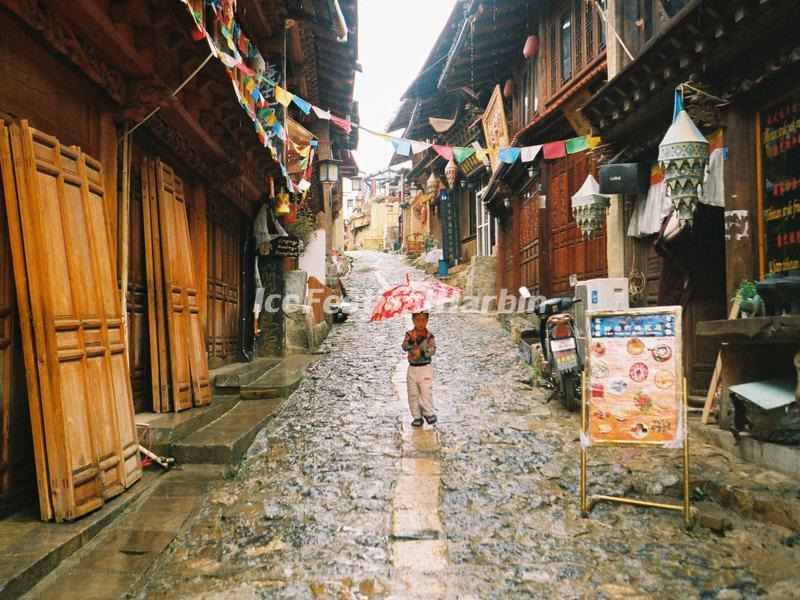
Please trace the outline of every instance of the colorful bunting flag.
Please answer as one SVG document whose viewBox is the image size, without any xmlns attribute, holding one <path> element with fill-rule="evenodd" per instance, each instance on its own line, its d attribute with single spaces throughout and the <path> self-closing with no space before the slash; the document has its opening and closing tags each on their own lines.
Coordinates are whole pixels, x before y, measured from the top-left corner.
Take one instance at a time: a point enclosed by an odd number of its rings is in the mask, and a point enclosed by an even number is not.
<svg viewBox="0 0 800 600">
<path fill-rule="evenodd" d="M 453 147 L 447 146 L 436 145 L 432 145 L 432 147 L 437 154 L 443 158 L 448 161 L 454 159 L 454 151 Z"/>
<path fill-rule="evenodd" d="M 317 118 L 325 120 L 330 120 L 332 116 L 330 112 L 317 107 L 312 105 L 312 108 L 316 114 Z"/>
<path fill-rule="evenodd" d="M 345 133 L 349 134 L 351 133 L 352 125 L 350 121 L 345 119 L 342 119 L 331 114 L 331 121 L 336 125 L 345 131 Z"/>
<path fill-rule="evenodd" d="M 275 98 L 277 102 L 285 107 L 288 107 L 292 101 L 295 96 L 280 86 L 276 85 L 274 89 L 275 93 Z"/>
<path fill-rule="evenodd" d="M 298 183 L 297 187 L 299 191 L 303 193 L 307 191 L 311 186 L 311 184 L 308 180 L 304 179 L 303 179 Z"/>
<path fill-rule="evenodd" d="M 564 140 L 545 144 L 542 147 L 543 155 L 544 159 L 549 160 L 566 157 L 566 149 Z"/>
<path fill-rule="evenodd" d="M 396 154 L 403 156 L 408 156 L 411 152 L 411 144 L 408 140 L 400 138 L 391 138 L 391 142 Z"/>
<path fill-rule="evenodd" d="M 293 98 L 293 102 L 298 106 L 303 113 L 307 115 L 310 114 L 311 108 L 311 104 L 308 102 L 295 95 Z"/>
<path fill-rule="evenodd" d="M 410 140 L 412 153 L 417 154 L 423 152 L 432 146 L 429 142 L 425 142 Z"/>
<path fill-rule="evenodd" d="M 254 76 L 255 75 L 255 71 L 249 67 L 243 62 L 240 61 L 235 65 L 237 69 L 250 76 Z"/>
<path fill-rule="evenodd" d="M 521 153 L 521 149 L 517 147 L 512 147 L 510 148 L 506 148 L 500 149 L 499 156 L 499 160 L 503 162 L 508 164 L 512 164 L 517 161 L 520 157 Z"/>
<path fill-rule="evenodd" d="M 542 145 L 538 145 L 534 146 L 525 147 L 521 148 L 521 161 L 526 163 L 534 160 L 538 154 L 542 147 Z"/>
<path fill-rule="evenodd" d="M 574 138 L 570 139 L 565 142 L 565 147 L 567 154 L 572 154 L 583 151 L 587 150 L 589 148 L 588 143 L 587 136 L 581 136 Z"/>
<path fill-rule="evenodd" d="M 587 142 L 590 149 L 592 149 L 599 145 L 601 138 L 597 136 L 587 136 Z"/>
<path fill-rule="evenodd" d="M 468 159 L 476 153 L 475 149 L 466 147 L 454 147 L 453 151 L 455 160 L 460 164 Z"/>
</svg>

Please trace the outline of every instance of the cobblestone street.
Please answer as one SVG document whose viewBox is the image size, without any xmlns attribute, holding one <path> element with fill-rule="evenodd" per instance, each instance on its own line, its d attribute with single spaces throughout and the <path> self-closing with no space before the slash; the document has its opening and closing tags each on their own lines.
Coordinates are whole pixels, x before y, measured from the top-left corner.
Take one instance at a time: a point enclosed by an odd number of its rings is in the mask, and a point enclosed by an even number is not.
<svg viewBox="0 0 800 600">
<path fill-rule="evenodd" d="M 492 316 L 434 313 L 428 326 L 437 338 L 433 389 L 439 417 L 438 427 L 412 431 L 405 396 L 405 356 L 401 350 L 405 320 L 369 324 L 369 310 L 361 310 L 331 332 L 300 388 L 284 403 L 254 443 L 235 476 L 218 481 L 199 512 L 148 577 L 147 597 L 414 598 L 792 598 L 800 587 L 800 545 L 794 535 L 800 514 L 781 515 L 751 521 L 699 493 L 695 503 L 704 521 L 687 531 L 678 513 L 601 504 L 584 520 L 578 511 L 579 465 L 578 416 L 566 413 L 557 401 L 546 403 L 547 391 L 531 385 L 532 372 L 518 359 L 512 337 Z M 590 491 L 646 496 L 674 503 L 680 499 L 679 451 L 598 450 L 589 455 Z M 766 487 L 796 497 L 799 489 L 789 479 L 742 462 L 714 446 L 692 445 L 692 490 L 716 471 L 746 487 Z M 358 251 L 344 285 L 355 301 L 370 306 L 383 285 L 425 276 L 396 255 Z M 712 527 L 713 515 L 727 526 Z"/>
</svg>

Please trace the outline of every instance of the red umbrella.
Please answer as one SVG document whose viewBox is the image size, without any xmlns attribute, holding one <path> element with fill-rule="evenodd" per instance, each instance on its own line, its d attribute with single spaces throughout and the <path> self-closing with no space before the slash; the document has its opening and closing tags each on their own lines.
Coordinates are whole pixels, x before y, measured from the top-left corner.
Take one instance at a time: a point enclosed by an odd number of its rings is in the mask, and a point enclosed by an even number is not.
<svg viewBox="0 0 800 600">
<path fill-rule="evenodd" d="M 394 286 L 383 293 L 374 311 L 370 321 L 378 321 L 409 313 L 428 311 L 437 306 L 445 304 L 456 299 L 463 292 L 459 289 L 437 281 L 411 281 L 407 274 L 405 283 Z"/>
</svg>

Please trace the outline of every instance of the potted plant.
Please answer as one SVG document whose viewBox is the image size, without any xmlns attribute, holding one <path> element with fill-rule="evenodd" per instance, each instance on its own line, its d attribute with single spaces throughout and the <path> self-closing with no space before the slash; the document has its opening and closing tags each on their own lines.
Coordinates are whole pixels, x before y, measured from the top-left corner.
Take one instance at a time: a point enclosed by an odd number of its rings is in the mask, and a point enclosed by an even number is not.
<svg viewBox="0 0 800 600">
<path fill-rule="evenodd" d="M 426 253 L 436 247 L 437 241 L 435 237 L 427 233 L 423 238 L 423 246 Z"/>
<path fill-rule="evenodd" d="M 756 283 L 750 280 L 743 280 L 737 288 L 735 298 L 739 305 L 740 311 L 743 318 L 761 315 L 764 313 L 764 305 L 763 301 L 757 292 Z"/>
</svg>

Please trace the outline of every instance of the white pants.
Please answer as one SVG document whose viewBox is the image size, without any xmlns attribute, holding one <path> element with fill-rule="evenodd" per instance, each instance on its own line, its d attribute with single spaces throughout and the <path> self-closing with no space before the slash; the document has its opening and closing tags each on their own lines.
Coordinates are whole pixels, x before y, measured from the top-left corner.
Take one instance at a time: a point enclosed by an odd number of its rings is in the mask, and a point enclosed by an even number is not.
<svg viewBox="0 0 800 600">
<path fill-rule="evenodd" d="M 417 366 L 409 365 L 407 375 L 407 387 L 408 403 L 413 418 L 419 418 L 424 415 L 429 416 L 436 414 L 432 394 L 432 365 L 427 365 Z"/>
</svg>

